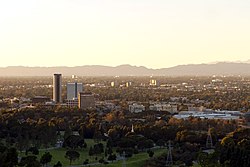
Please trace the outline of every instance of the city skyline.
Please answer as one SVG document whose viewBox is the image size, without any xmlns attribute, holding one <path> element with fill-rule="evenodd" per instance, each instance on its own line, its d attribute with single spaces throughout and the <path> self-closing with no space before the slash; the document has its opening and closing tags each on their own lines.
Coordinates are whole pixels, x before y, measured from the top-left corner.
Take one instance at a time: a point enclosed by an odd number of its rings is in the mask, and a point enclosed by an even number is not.
<svg viewBox="0 0 250 167">
<path fill-rule="evenodd" d="M 0 67 L 13 66 L 39 66 L 43 67 L 62 66 L 72 66 L 95 65 L 116 66 L 124 64 L 128 64 L 156 69 L 161 68 L 171 67 L 184 64 L 195 64 L 226 61 L 245 61 L 249 60 L 250 48 L 247 46 L 250 42 L 250 35 L 249 31 L 250 27 L 250 2 L 246 0 L 239 1 L 231 0 L 210 1 L 200 0 L 193 0 L 187 1 L 183 0 L 171 1 L 157 0 L 153 1 L 145 0 L 129 1 L 112 0 L 102 1 L 98 0 L 86 1 L 75 0 L 71 1 L 65 0 L 44 1 L 32 0 L 26 0 L 22 1 L 14 0 L 0 2 L 0 13 L 2 17 L 0 19 L 0 52 L 1 58 Z"/>
</svg>

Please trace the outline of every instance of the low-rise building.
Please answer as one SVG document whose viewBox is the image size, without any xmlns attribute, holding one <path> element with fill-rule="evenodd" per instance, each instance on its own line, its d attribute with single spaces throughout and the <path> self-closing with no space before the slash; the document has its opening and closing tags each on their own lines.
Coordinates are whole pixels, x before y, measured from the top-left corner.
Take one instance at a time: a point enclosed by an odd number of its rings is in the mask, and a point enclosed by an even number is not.
<svg viewBox="0 0 250 167">
<path fill-rule="evenodd" d="M 45 96 L 36 96 L 31 99 L 32 103 L 38 104 L 36 103 L 41 103 L 45 104 L 47 102 L 51 101 L 51 99 Z"/>
<path fill-rule="evenodd" d="M 173 105 L 165 103 L 154 103 L 149 106 L 149 110 L 154 111 L 166 111 L 172 113 L 176 113 L 178 112 L 177 107 L 177 105 Z"/>
<path fill-rule="evenodd" d="M 218 113 L 214 112 L 212 113 L 208 113 L 196 111 L 180 111 L 178 115 L 174 115 L 173 117 L 179 119 L 189 119 L 187 118 L 192 117 L 204 119 L 216 119 L 233 120 L 239 120 L 240 118 L 240 116 L 236 116 L 231 114 Z"/>
<path fill-rule="evenodd" d="M 67 99 L 66 102 L 67 107 L 74 108 L 74 107 L 78 107 L 78 99 L 77 98 L 75 99 Z"/>
<path fill-rule="evenodd" d="M 97 101 L 96 103 L 96 107 L 101 108 L 105 110 L 105 109 L 108 110 L 113 110 L 118 109 L 118 105 L 117 107 L 114 103 L 107 101 Z"/>
<path fill-rule="evenodd" d="M 139 113 L 145 111 L 145 106 L 144 105 L 140 105 L 140 104 L 135 103 L 131 105 L 129 105 L 129 111 L 132 113 Z"/>
</svg>

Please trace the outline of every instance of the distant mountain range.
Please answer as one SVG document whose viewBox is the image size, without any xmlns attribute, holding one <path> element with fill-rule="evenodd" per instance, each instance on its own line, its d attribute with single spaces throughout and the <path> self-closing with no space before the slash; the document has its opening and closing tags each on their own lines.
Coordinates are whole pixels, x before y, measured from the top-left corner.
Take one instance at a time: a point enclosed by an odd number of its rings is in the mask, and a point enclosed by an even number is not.
<svg viewBox="0 0 250 167">
<path fill-rule="evenodd" d="M 91 66 L 87 65 L 88 66 L 66 67 L 28 67 L 18 66 L 4 67 L 0 68 L 0 76 L 50 76 L 56 73 L 61 73 L 65 76 L 77 75 L 78 76 L 152 76 L 150 75 L 157 76 L 200 76 L 223 75 L 239 75 L 250 76 L 250 61 L 246 62 L 221 62 L 210 64 L 198 64 L 180 65 L 168 68 L 155 69 L 151 69 L 141 66 L 122 65 L 115 67 L 96 65 Z"/>
</svg>

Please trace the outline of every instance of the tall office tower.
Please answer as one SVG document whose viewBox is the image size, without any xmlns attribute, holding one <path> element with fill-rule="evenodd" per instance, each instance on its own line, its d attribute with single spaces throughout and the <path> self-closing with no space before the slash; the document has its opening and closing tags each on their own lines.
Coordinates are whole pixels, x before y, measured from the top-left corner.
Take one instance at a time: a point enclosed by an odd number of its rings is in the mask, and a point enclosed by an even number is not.
<svg viewBox="0 0 250 167">
<path fill-rule="evenodd" d="M 53 81 L 53 101 L 55 101 L 57 103 L 61 103 L 62 101 L 62 74 L 54 74 Z"/>
<path fill-rule="evenodd" d="M 67 100 L 71 100 L 79 98 L 78 97 L 78 93 L 83 91 L 83 84 L 81 83 L 77 83 L 77 82 L 75 83 L 67 83 Z"/>
</svg>

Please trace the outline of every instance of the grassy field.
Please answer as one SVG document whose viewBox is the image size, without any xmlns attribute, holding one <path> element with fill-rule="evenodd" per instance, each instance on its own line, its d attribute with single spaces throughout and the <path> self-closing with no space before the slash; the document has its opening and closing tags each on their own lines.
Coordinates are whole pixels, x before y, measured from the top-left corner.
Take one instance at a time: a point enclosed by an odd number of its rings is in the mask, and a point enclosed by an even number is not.
<svg viewBox="0 0 250 167">
<path fill-rule="evenodd" d="M 127 159 L 126 162 L 126 166 L 131 167 L 141 167 L 144 163 L 145 161 L 149 159 L 149 157 L 147 153 L 143 152 L 144 153 L 138 153 L 140 154 L 133 155 L 133 157 Z M 117 161 L 119 162 L 115 162 L 104 166 L 107 167 L 121 167 L 123 162 L 121 161 Z M 159 156 L 165 152 L 166 152 L 166 149 L 156 149 L 158 150 L 154 150 L 154 156 Z M 103 166 L 105 165 L 98 165 L 100 166 L 96 166 L 99 167 Z"/>
<path fill-rule="evenodd" d="M 38 160 L 40 160 L 40 157 L 46 152 L 50 152 L 50 153 L 52 156 L 52 162 L 49 164 L 53 166 L 55 164 L 59 161 L 64 165 L 62 166 L 68 166 L 69 164 L 69 160 L 65 158 L 65 154 L 67 150 L 68 149 L 62 148 L 60 148 L 58 149 L 46 151 L 39 151 Z M 89 148 L 95 144 L 93 140 L 85 139 L 85 141 L 87 144 L 87 148 L 85 149 L 79 149 L 75 151 L 78 151 L 80 154 L 80 158 L 72 163 L 72 165 L 77 165 L 82 164 L 84 160 L 89 159 L 90 164 L 91 163 L 96 162 L 95 160 L 95 156 L 91 157 L 89 157 L 88 152 L 89 152 Z M 99 159 L 104 156 L 104 154 L 102 155 L 97 156 L 98 158 Z M 21 157 L 26 155 L 24 153 L 20 153 Z M 105 143 L 104 144 L 105 146 Z"/>
<path fill-rule="evenodd" d="M 39 151 L 38 160 L 40 160 L 40 157 L 46 152 L 50 152 L 50 153 L 52 156 L 52 162 L 49 164 L 52 166 L 58 162 L 59 160 L 63 165 L 64 167 L 67 166 L 69 166 L 69 160 L 65 158 L 65 154 L 67 150 L 68 149 L 62 148 L 60 148 L 58 149 L 46 151 Z M 80 158 L 72 163 L 72 166 L 76 165 L 80 165 L 83 164 L 84 160 L 89 159 L 89 163 L 96 163 L 95 156 L 91 157 L 90 158 L 88 154 L 89 148 L 95 144 L 93 140 L 90 140 L 86 139 L 85 141 L 87 144 L 87 148 L 85 149 L 77 150 L 80 154 Z M 127 159 L 126 162 L 127 166 L 132 167 L 140 167 L 145 161 L 149 159 L 148 153 L 145 152 L 134 155 L 133 156 L 133 157 Z M 118 161 L 107 165 L 105 165 L 107 167 L 117 167 L 122 166 L 122 161 Z M 154 150 L 154 156 L 158 156 L 167 151 L 165 150 L 167 149 L 156 149 L 158 150 Z M 103 157 L 105 156 L 103 155 L 105 154 L 97 156 L 98 160 Z M 19 155 L 22 156 L 20 157 L 25 156 L 24 152 Z M 104 165 L 95 165 L 98 167 L 104 166 Z M 104 145 L 106 144 L 104 143 L 103 143 Z"/>
</svg>

